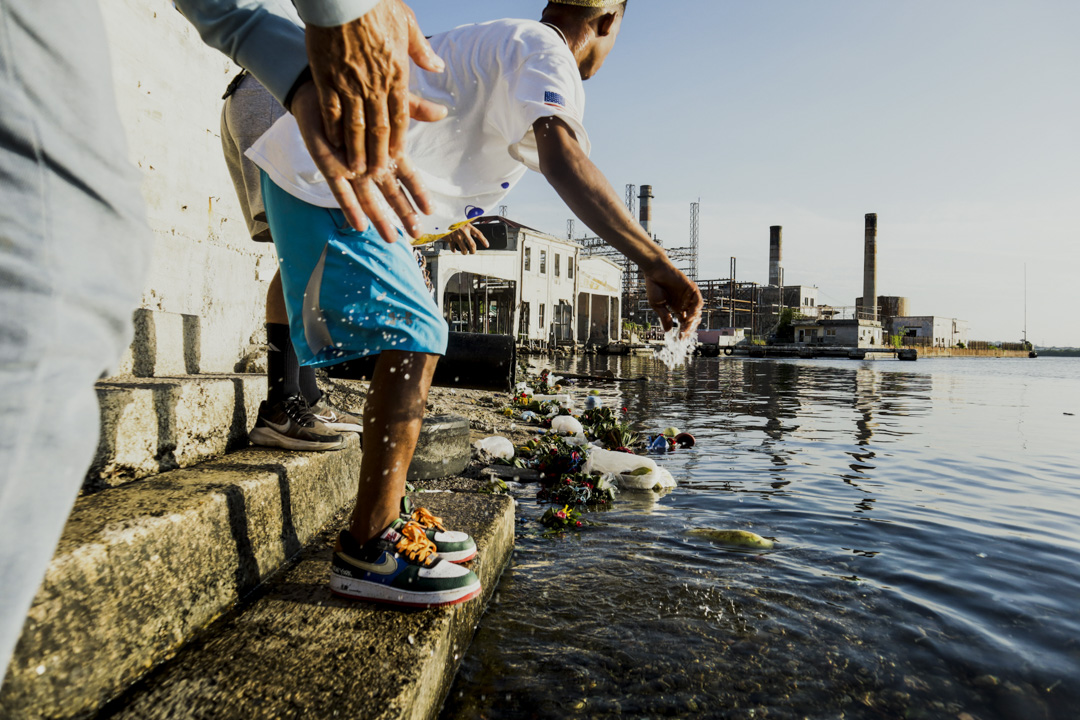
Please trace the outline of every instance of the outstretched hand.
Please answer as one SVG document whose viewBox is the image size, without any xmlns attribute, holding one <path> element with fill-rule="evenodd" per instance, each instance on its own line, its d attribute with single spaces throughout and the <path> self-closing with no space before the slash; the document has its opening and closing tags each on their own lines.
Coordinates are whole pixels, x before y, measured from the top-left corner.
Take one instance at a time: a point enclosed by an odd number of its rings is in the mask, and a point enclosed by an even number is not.
<svg viewBox="0 0 1080 720">
<path fill-rule="evenodd" d="M 685 338 L 695 331 L 700 322 L 703 300 L 698 286 L 672 265 L 647 272 L 645 280 L 646 292 L 650 307 L 658 314 L 665 332 L 669 331 L 677 320 L 680 328 L 680 337 Z"/>
<path fill-rule="evenodd" d="M 379 205 L 378 197 L 381 193 L 413 237 L 420 232 L 415 210 L 402 190 L 403 185 L 422 212 L 431 212 L 428 197 L 404 150 L 409 118 L 430 122 L 444 118 L 447 109 L 408 93 L 409 57 L 426 71 L 441 72 L 445 67 L 421 33 L 412 10 L 400 0 L 383 0 L 365 15 L 344 25 L 333 27 L 306 26 L 305 34 L 314 85 L 301 87 L 295 94 L 290 109 L 296 117 L 309 150 L 350 223 L 358 229 L 366 229 L 365 217 L 371 220 L 385 240 L 392 242 L 397 233 Z"/>
<path fill-rule="evenodd" d="M 467 223 L 452 232 L 443 239 L 450 245 L 452 250 L 466 254 L 476 254 L 479 245 L 486 249 L 489 245 L 485 236 L 476 228 L 471 223 Z"/>
</svg>

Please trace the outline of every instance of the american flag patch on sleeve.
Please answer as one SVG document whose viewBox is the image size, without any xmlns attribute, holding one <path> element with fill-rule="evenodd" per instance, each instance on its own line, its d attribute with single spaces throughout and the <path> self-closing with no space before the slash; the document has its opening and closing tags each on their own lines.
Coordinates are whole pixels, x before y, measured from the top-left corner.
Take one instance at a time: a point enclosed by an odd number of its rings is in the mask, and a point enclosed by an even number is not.
<svg viewBox="0 0 1080 720">
<path fill-rule="evenodd" d="M 544 104 L 556 107 L 565 108 L 566 104 L 564 99 L 559 93 L 552 91 L 545 91 L 544 96 Z"/>
</svg>

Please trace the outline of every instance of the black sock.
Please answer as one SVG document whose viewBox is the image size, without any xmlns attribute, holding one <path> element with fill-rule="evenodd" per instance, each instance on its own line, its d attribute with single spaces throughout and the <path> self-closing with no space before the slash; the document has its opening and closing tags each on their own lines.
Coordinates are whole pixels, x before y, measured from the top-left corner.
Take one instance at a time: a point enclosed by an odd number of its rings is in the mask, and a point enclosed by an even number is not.
<svg viewBox="0 0 1080 720">
<path fill-rule="evenodd" d="M 300 366 L 291 343 L 288 324 L 266 323 L 268 347 L 267 359 L 268 403 L 273 405 L 287 398 L 301 393 L 300 382 Z"/>
<path fill-rule="evenodd" d="M 315 368 L 308 366 L 300 366 L 299 371 L 299 387 L 308 404 L 312 406 L 319 401 L 322 396 L 322 391 L 317 387 Z"/>
</svg>

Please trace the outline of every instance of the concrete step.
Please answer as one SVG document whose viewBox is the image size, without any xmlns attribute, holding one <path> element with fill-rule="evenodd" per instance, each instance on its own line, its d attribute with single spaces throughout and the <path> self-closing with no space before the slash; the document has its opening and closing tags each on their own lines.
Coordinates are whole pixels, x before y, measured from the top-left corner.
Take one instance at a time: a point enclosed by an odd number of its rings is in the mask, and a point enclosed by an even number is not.
<svg viewBox="0 0 1080 720">
<path fill-rule="evenodd" d="M 92 490 L 115 486 L 170 470 L 191 466 L 247 445 L 247 432 L 254 424 L 260 402 L 267 396 L 265 375 L 225 374 L 219 375 L 197 375 L 157 378 L 113 378 L 97 383 L 101 416 L 101 433 L 97 453 L 87 475 L 85 488 Z"/>
<path fill-rule="evenodd" d="M 445 519 L 452 527 L 470 532 L 478 542 L 479 556 L 470 564 L 483 584 L 483 598 L 447 608 L 405 612 L 381 606 L 338 599 L 329 592 L 326 580 L 333 545 L 340 523 L 331 524 L 301 555 L 296 563 L 261 588 L 256 599 L 221 621 L 98 717 L 119 720 L 305 718 L 362 718 L 369 720 L 434 719 L 439 711 L 485 607 L 510 559 L 514 535 L 514 505 L 510 497 L 469 493 L 423 494 L 414 499 Z"/>
<path fill-rule="evenodd" d="M 101 432 L 97 452 L 83 485 L 87 490 L 94 491 L 204 462 L 249 445 L 248 433 L 254 425 L 260 402 L 266 398 L 266 377 L 260 374 L 220 374 L 149 378 L 112 378 L 96 384 L 100 406 Z M 412 481 L 461 473 L 469 459 L 468 422 L 445 414 L 426 418 L 409 476 Z M 360 413 L 364 395 L 357 390 L 366 386 L 355 381 L 335 380 L 324 389 L 356 405 L 341 407 Z"/>
<path fill-rule="evenodd" d="M 231 607 L 309 542 L 338 510 L 354 499 L 361 455 L 358 437 L 349 435 L 344 450 L 320 453 L 291 453 L 253 447 L 195 466 L 84 496 L 78 500 L 30 613 L 0 695 L 0 717 L 11 720 L 82 717 L 96 711 Z"/>
<path fill-rule="evenodd" d="M 132 342 L 119 362 L 118 374 L 140 377 L 158 377 L 191 374 L 200 372 L 201 338 L 201 321 L 199 316 L 139 308 L 133 312 L 134 337 Z"/>
</svg>

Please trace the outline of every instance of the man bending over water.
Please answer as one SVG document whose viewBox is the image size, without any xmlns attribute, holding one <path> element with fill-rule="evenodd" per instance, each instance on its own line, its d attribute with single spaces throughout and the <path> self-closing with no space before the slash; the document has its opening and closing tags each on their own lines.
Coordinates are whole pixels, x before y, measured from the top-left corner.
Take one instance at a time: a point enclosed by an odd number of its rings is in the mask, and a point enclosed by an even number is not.
<svg viewBox="0 0 1080 720">
<path fill-rule="evenodd" d="M 435 364 L 446 348 L 447 329 L 405 242 L 386 243 L 372 228 L 360 233 L 349 227 L 328 185 L 307 153 L 294 116 L 278 121 L 247 153 L 261 169 L 265 207 L 279 256 L 293 342 L 302 364 L 324 366 L 378 353 L 363 420 L 365 444 L 357 499 L 348 529 L 341 531 L 331 570 L 331 589 L 344 596 L 404 605 L 439 605 L 461 602 L 480 594 L 480 582 L 472 572 L 452 563 L 475 555 L 475 543 L 464 534 L 446 531 L 427 512 L 403 513 L 406 473 L 414 452 Z M 684 336 L 692 332 L 700 319 L 701 293 L 633 219 L 606 178 L 588 158 L 590 143 L 583 124 L 584 81 L 600 70 L 618 36 L 627 3 L 616 0 L 552 0 L 539 21 L 507 20 L 464 26 L 430 38 L 431 45 L 447 66 L 439 75 L 413 68 L 410 91 L 449 108 L 447 118 L 437 123 L 414 123 L 408 134 L 408 157 L 428 190 L 433 213 L 424 221 L 425 240 L 443 239 L 465 253 L 488 243 L 469 222 L 497 205 L 529 169 L 541 172 L 576 216 L 643 270 L 649 302 L 667 331 L 677 321 Z M 314 111 L 314 105 L 293 104 L 296 114 Z M 375 181 L 380 187 L 395 180 L 389 175 Z"/>
</svg>

